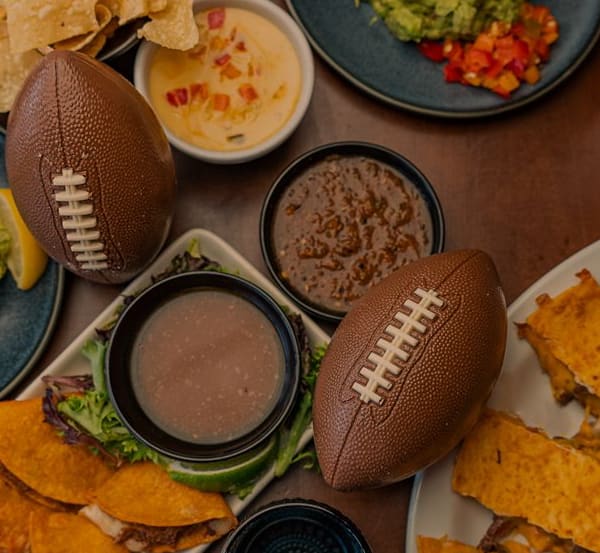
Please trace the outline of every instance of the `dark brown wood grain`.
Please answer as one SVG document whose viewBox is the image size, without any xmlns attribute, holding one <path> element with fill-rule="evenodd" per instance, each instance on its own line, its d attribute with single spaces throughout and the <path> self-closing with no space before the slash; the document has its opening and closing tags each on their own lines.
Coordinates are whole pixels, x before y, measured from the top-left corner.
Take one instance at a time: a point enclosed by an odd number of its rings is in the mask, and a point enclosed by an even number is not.
<svg viewBox="0 0 600 553">
<path fill-rule="evenodd" d="M 600 47 L 595 48 L 582 66 L 559 88 L 530 106 L 499 117 L 473 121 L 444 121 L 398 110 L 367 97 L 316 58 L 316 84 L 312 103 L 299 129 L 283 146 L 260 160 L 241 166 L 211 166 L 174 151 L 179 181 L 177 208 L 170 239 L 193 227 L 203 227 L 217 233 L 265 273 L 258 240 L 258 220 L 263 198 L 277 174 L 295 157 L 316 145 L 339 140 L 363 140 L 378 143 L 396 150 L 415 163 L 431 181 L 440 198 L 446 218 L 446 249 L 479 248 L 488 252 L 498 266 L 508 303 L 559 262 L 600 237 Z M 318 475 L 295 469 L 260 496 L 251 509 L 273 500 L 289 497 L 313 498 L 330 504 L 348 515 L 362 530 L 375 553 L 403 552 L 407 511 L 412 480 L 374 491 L 343 494 L 327 488 Z M 28 383 L 68 345 L 119 293 L 120 288 L 94 284 L 68 275 L 60 319 L 50 343 Z M 113 64 L 127 74 L 135 52 L 131 52 Z"/>
</svg>

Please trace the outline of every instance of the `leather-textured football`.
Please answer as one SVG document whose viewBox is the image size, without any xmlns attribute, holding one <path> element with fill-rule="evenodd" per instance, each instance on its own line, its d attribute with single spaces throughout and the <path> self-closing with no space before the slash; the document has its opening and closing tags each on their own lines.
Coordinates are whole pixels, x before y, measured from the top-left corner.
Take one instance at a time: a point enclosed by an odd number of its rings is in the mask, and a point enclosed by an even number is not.
<svg viewBox="0 0 600 553">
<path fill-rule="evenodd" d="M 106 65 L 82 54 L 65 51 L 54 51 L 45 57 L 29 75 L 10 113 L 7 130 L 6 153 L 7 174 L 17 206 L 25 222 L 44 250 L 54 259 L 76 274 L 96 282 L 119 283 L 131 279 L 148 265 L 160 250 L 168 234 L 174 208 L 176 185 L 174 164 L 167 139 L 152 109 L 128 81 Z"/>
<path fill-rule="evenodd" d="M 322 363 L 316 386 L 313 411 L 315 446 L 325 481 L 336 489 L 345 490 L 378 487 L 407 478 L 446 455 L 474 425 L 500 372 L 506 344 L 507 323 L 504 297 L 495 267 L 488 254 L 475 250 L 462 250 L 427 257 L 399 269 L 370 290 L 344 318 L 334 335 Z"/>
</svg>

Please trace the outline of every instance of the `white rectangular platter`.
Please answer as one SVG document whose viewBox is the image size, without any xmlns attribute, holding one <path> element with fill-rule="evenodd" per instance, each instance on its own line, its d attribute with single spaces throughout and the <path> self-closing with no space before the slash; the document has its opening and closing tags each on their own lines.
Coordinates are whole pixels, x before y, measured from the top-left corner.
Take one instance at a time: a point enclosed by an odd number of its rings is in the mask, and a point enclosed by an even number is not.
<svg viewBox="0 0 600 553">
<path fill-rule="evenodd" d="M 122 295 L 130 295 L 150 285 L 152 276 L 160 273 L 167 268 L 175 255 L 184 252 L 193 240 L 198 240 L 201 253 L 220 264 L 229 270 L 237 272 L 240 276 L 255 283 L 272 296 L 279 304 L 288 306 L 292 312 L 299 312 L 298 308 L 249 262 L 227 243 L 216 235 L 204 229 L 191 229 L 170 244 L 144 272 L 123 290 Z M 40 376 L 48 375 L 73 375 L 90 373 L 89 363 L 80 352 L 85 342 L 95 336 L 95 329 L 104 325 L 112 316 L 124 300 L 119 296 L 43 371 L 41 375 L 19 395 L 18 399 L 25 399 L 43 396 L 45 388 Z M 243 500 L 230 496 L 228 500 L 234 513 L 238 516 L 244 509 L 274 478 L 273 470 L 269 470 L 257 483 L 252 493 Z M 302 313 L 303 321 L 312 345 L 328 344 L 330 337 L 311 319 Z M 298 448 L 303 449 L 312 438 L 312 427 L 303 434 Z M 199 553 L 205 550 L 209 544 L 186 550 L 190 553 Z"/>
</svg>

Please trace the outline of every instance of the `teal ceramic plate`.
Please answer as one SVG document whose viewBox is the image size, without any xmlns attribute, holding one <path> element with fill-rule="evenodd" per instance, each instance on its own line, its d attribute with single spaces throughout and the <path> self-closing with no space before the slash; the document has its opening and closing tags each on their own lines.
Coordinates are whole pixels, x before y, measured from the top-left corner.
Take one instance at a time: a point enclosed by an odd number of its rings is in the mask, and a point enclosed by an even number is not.
<svg viewBox="0 0 600 553">
<path fill-rule="evenodd" d="M 62 297 L 64 276 L 62 267 L 51 261 L 47 266 L 45 272 L 39 281 L 31 290 L 25 291 L 18 290 L 11 276 L 7 274 L 0 282 L 0 399 L 9 393 L 35 364 L 43 350 L 55 325 Z M 7 186 L 4 165 L 4 137 L 0 134 L 0 188 Z"/>
<path fill-rule="evenodd" d="M 507 101 L 491 92 L 466 86 L 445 83 L 441 64 L 434 63 L 424 57 L 413 44 L 400 42 L 391 35 L 381 20 L 371 24 L 374 13 L 367 0 L 362 0 L 359 7 L 355 7 L 353 0 L 286 0 L 289 10 L 303 28 L 315 50 L 335 69 L 362 90 L 392 105 L 420 113 L 451 118 L 464 118 L 488 116 L 508 111 L 530 103 L 553 89 L 573 73 L 591 50 L 600 35 L 600 2 L 596 0 L 548 0 L 537 2 L 549 7 L 559 23 L 561 36 L 552 47 L 550 61 L 543 67 L 541 80 L 534 86 L 524 85 Z"/>
</svg>

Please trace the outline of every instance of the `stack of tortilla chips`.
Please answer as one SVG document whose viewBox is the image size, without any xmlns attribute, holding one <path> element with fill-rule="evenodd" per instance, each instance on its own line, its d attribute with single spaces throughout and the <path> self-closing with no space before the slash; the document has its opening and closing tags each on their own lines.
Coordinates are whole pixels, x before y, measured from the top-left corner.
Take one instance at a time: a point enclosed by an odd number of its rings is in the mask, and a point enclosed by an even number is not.
<svg viewBox="0 0 600 553">
<path fill-rule="evenodd" d="M 11 553 L 56 553 L 149 551 L 155 553 L 175 551 L 216 540 L 235 526 L 236 520 L 221 494 L 204 493 L 172 481 L 163 469 L 151 463 L 127 465 L 115 470 L 83 446 L 66 445 L 51 426 L 43 421 L 41 398 L 33 400 L 0 402 L 0 551 Z"/>
<path fill-rule="evenodd" d="M 133 33 L 137 32 L 138 36 L 172 49 L 186 50 L 196 46 L 199 36 L 192 9 L 192 0 L 0 0 L 0 112 L 9 111 L 26 77 L 42 55 L 54 49 L 76 50 L 95 57 L 100 54 L 118 28 L 129 24 Z"/>
</svg>

